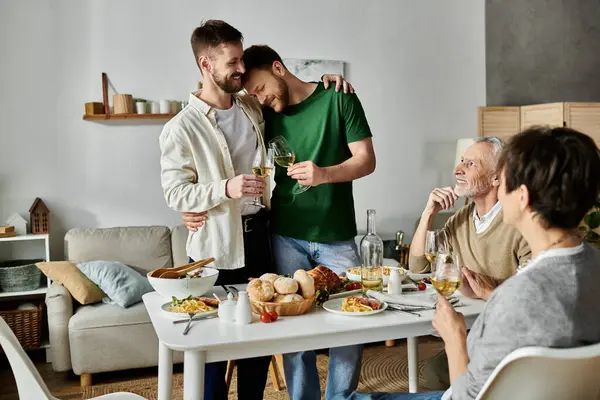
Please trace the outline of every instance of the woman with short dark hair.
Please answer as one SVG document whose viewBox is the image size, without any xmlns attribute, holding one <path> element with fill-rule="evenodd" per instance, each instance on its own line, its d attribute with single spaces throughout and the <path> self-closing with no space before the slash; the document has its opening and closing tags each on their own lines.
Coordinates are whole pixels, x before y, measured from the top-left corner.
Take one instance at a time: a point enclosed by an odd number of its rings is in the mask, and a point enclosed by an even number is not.
<svg viewBox="0 0 600 400">
<path fill-rule="evenodd" d="M 591 209 L 600 192 L 600 159 L 597 146 L 591 138 L 577 131 L 565 128 L 533 127 L 513 137 L 505 149 L 499 163 L 501 181 L 498 200 L 502 203 L 504 222 L 518 229 L 532 248 L 532 259 L 528 266 L 506 281 L 493 292 L 480 315 L 467 335 L 464 317 L 453 308 L 444 297 L 440 296 L 433 324 L 445 342 L 452 387 L 446 392 L 410 394 L 399 393 L 355 394 L 356 398 L 416 400 L 443 399 L 461 400 L 475 399 L 491 374 L 504 357 L 521 347 L 538 346 L 557 348 L 576 347 L 600 342 L 600 302 L 597 295 L 600 278 L 600 253 L 576 234 L 576 229 L 587 211 Z"/>
</svg>

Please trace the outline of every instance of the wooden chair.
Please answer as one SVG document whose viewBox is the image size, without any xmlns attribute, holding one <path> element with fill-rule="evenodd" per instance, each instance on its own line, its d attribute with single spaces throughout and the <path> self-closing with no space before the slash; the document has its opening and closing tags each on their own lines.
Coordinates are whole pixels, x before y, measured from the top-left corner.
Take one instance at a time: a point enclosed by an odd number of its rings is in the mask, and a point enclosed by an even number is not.
<svg viewBox="0 0 600 400">
<path fill-rule="evenodd" d="M 276 391 L 280 391 L 286 389 L 285 380 L 284 370 L 283 363 L 283 359 L 281 354 L 272 355 L 272 359 L 269 368 L 270 377 L 274 387 Z M 227 392 L 229 390 L 234 368 L 236 364 L 236 360 L 230 360 L 227 365 L 226 376 L 226 382 Z"/>
</svg>

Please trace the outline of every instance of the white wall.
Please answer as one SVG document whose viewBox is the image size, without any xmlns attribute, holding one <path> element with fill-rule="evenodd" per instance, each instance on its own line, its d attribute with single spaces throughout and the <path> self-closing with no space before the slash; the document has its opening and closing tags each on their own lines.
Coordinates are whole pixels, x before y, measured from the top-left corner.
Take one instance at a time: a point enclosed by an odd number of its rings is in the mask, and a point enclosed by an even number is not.
<svg viewBox="0 0 600 400">
<path fill-rule="evenodd" d="M 42 197 L 52 211 L 53 257 L 61 257 L 63 232 L 72 227 L 98 227 L 179 223 L 179 215 L 166 207 L 160 186 L 158 137 L 161 124 L 105 124 L 83 121 L 84 102 L 101 100 L 101 72 L 106 72 L 117 91 L 151 99 L 186 99 L 200 77 L 189 46 L 189 35 L 202 19 L 222 18 L 244 32 L 246 45 L 265 43 L 272 46 L 284 57 L 336 59 L 347 62 L 347 79 L 355 85 L 373 130 L 378 163 L 376 173 L 355 183 L 355 197 L 359 229 L 364 229 L 366 208 L 377 209 L 379 233 L 388 238 L 399 228 L 411 234 L 431 187 L 451 183 L 455 138 L 476 135 L 476 107 L 485 103 L 484 2 L 477 0 L 382 0 L 226 1 L 176 1 L 141 0 L 84 2 L 73 0 L 1 2 L 0 8 L 0 221 L 16 211 L 26 216 L 34 197 Z"/>
</svg>

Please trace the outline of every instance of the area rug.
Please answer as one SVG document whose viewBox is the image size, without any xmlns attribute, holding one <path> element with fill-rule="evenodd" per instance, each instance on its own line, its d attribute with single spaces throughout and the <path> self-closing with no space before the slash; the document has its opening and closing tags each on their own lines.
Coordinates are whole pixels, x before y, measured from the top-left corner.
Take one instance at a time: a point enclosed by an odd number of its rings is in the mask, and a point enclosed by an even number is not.
<svg viewBox="0 0 600 400">
<path fill-rule="evenodd" d="M 359 386 L 359 391 L 364 392 L 378 391 L 391 392 L 408 392 L 408 362 L 405 341 L 399 341 L 397 345 L 391 348 L 387 348 L 381 345 L 366 347 L 364 352 L 361 375 Z M 88 399 L 106 394 L 122 391 L 135 393 L 149 400 L 157 400 L 157 377 L 147 377 L 123 382 L 95 385 L 83 390 L 83 399 Z M 419 371 L 421 372 L 427 360 L 443 349 L 443 342 L 435 340 L 419 342 Z M 326 353 L 317 355 L 317 361 L 322 391 L 324 391 L 327 373 L 328 358 Z M 276 391 L 269 378 L 265 392 L 265 400 L 285 400 L 290 399 L 286 391 Z M 173 400 L 183 400 L 183 373 L 175 373 L 173 379 Z M 236 372 L 234 372 L 229 395 L 230 400 L 237 399 L 236 393 L 237 381 Z M 419 377 L 419 390 L 428 390 L 420 372 Z"/>
</svg>

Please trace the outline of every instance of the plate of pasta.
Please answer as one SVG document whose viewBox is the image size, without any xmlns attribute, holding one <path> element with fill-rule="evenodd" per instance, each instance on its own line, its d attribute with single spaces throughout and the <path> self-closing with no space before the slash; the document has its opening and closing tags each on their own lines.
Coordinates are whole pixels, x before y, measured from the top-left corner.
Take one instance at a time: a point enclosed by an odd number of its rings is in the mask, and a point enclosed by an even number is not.
<svg viewBox="0 0 600 400">
<path fill-rule="evenodd" d="M 171 302 L 167 302 L 160 307 L 166 313 L 174 317 L 188 317 L 190 313 L 197 315 L 205 315 L 216 314 L 218 311 L 218 305 L 217 300 L 203 297 L 196 297 L 190 296 L 186 298 L 180 299 L 173 297 Z"/>
<path fill-rule="evenodd" d="M 353 296 L 349 296 L 349 297 L 330 300 L 323 304 L 324 309 L 334 314 L 349 316 L 365 316 L 377 314 L 383 312 L 387 307 L 387 303 L 376 301 L 378 300 L 364 298 Z"/>
</svg>

